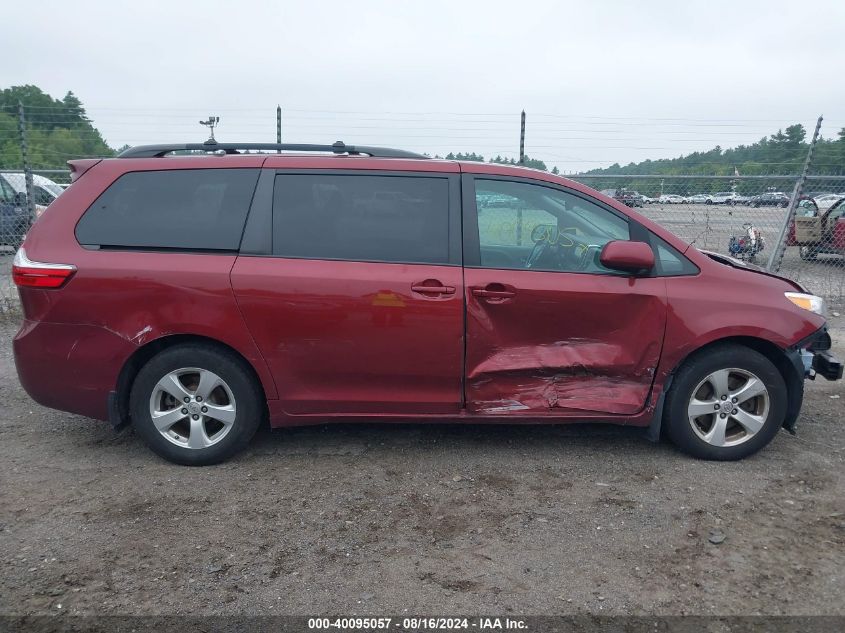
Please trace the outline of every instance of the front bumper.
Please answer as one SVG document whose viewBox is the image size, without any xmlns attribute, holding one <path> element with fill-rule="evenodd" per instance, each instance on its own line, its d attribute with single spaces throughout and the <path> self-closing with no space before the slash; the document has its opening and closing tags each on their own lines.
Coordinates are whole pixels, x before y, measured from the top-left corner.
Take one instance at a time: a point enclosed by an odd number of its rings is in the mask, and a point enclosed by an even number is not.
<svg viewBox="0 0 845 633">
<path fill-rule="evenodd" d="M 842 362 L 827 351 L 811 352 L 812 358 L 809 372 L 804 373 L 813 379 L 814 375 L 820 375 L 830 381 L 841 380 L 843 377 L 843 366 Z"/>
<path fill-rule="evenodd" d="M 809 340 L 803 341 L 800 346 L 800 355 L 804 370 L 805 378 L 815 379 L 816 375 L 820 375 L 829 381 L 841 380 L 843 376 L 843 363 L 829 352 L 831 345 L 831 339 L 828 331 L 824 328 L 813 335 Z"/>
</svg>

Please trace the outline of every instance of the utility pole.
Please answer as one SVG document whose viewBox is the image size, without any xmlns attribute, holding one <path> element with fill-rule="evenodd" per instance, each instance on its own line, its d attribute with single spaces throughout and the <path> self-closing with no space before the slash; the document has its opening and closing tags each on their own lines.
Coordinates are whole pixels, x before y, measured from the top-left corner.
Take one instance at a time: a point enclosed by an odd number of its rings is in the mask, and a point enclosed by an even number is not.
<svg viewBox="0 0 845 633">
<path fill-rule="evenodd" d="M 25 180 L 26 199 L 29 221 L 32 222 L 35 220 L 35 205 L 33 180 L 31 168 L 29 163 L 26 127 L 24 107 L 20 100 L 18 105 L 20 146 Z"/>
<path fill-rule="evenodd" d="M 278 144 L 282 144 L 281 127 L 281 109 L 280 105 L 277 105 L 276 116 L 276 141 Z M 281 150 L 277 150 L 277 153 L 281 153 Z"/>
<path fill-rule="evenodd" d="M 519 164 L 523 166 L 525 157 L 524 152 L 525 128 L 525 123 L 526 115 L 524 110 L 522 110 L 521 115 L 520 144 L 520 151 Z M 522 245 L 523 223 L 523 211 L 521 207 L 517 211 L 516 237 L 517 245 Z"/>
<path fill-rule="evenodd" d="M 777 242 L 766 267 L 769 272 L 776 272 L 779 270 L 785 251 L 788 230 L 794 221 L 794 217 L 799 198 L 802 194 L 819 136 L 820 128 L 824 117 L 819 115 L 812 140 L 809 147 L 802 172 L 795 184 L 790 203 L 783 222 Z"/>
<path fill-rule="evenodd" d="M 525 155 L 524 152 L 525 132 L 526 114 L 524 110 L 521 113 L 520 145 L 519 160 L 519 164 L 524 164 Z"/>
</svg>

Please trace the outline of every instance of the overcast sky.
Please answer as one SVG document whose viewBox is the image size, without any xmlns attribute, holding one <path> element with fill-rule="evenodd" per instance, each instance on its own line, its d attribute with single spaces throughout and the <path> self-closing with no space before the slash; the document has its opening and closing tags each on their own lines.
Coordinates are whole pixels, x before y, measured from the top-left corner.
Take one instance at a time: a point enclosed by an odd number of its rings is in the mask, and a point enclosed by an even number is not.
<svg viewBox="0 0 845 633">
<path fill-rule="evenodd" d="M 570 171 L 752 142 L 796 121 L 812 129 L 818 114 L 825 114 L 824 136 L 833 136 L 845 123 L 844 1 L 642 1 L 582 0 L 578 2 L 419 0 L 415 2 L 381 1 L 240 2 L 34 0 L 4 3 L 0 60 L 0 87 L 30 83 L 59 98 L 72 89 L 111 145 L 205 140 L 205 132 L 196 122 L 210 114 L 220 115 L 219 140 L 275 141 L 275 105 L 283 108 L 283 138 L 291 142 L 347 142 L 381 144 L 434 153 L 474 150 L 485 155 L 518 156 L 519 111 L 528 112 L 526 153 Z"/>
</svg>

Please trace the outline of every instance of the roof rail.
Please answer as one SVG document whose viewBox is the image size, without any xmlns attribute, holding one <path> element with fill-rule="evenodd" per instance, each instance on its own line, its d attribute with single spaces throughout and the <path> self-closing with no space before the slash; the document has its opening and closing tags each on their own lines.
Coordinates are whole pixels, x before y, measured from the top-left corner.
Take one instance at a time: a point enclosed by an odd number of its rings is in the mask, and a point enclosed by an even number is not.
<svg viewBox="0 0 845 633">
<path fill-rule="evenodd" d="M 173 152 L 182 151 L 198 151 L 222 154 L 239 154 L 241 150 L 283 151 L 304 152 L 330 152 L 335 154 L 364 155 L 381 158 L 402 158 L 423 159 L 429 157 L 409 151 L 388 148 L 346 145 L 340 140 L 331 145 L 305 144 L 251 143 L 219 143 L 215 142 L 176 144 L 146 145 L 129 148 L 119 154 L 117 158 L 142 158 L 163 157 Z"/>
</svg>

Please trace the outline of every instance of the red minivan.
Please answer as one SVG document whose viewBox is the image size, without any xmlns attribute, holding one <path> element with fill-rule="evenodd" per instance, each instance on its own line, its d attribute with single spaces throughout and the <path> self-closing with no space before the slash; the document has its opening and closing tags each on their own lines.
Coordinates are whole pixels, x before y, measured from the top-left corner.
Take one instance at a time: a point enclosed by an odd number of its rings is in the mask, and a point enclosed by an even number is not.
<svg viewBox="0 0 845 633">
<path fill-rule="evenodd" d="M 804 377 L 842 378 L 842 364 L 831 355 L 822 301 L 797 284 L 721 255 L 702 252 L 620 203 L 578 183 L 544 172 L 510 166 L 431 159 L 399 150 L 349 146 L 335 145 L 215 144 L 146 146 L 129 149 L 115 159 L 70 161 L 75 181 L 34 224 L 14 260 L 13 277 L 19 288 L 25 319 L 13 343 L 21 385 L 42 405 L 124 425 L 129 421 L 154 452 L 176 463 L 198 465 L 222 461 L 244 447 L 262 422 L 280 426 L 355 420 L 416 420 L 510 423 L 604 422 L 645 427 L 653 440 L 665 432 L 678 447 L 697 457 L 722 460 L 741 459 L 766 445 L 782 426 L 792 432 L 801 406 Z"/>
</svg>

